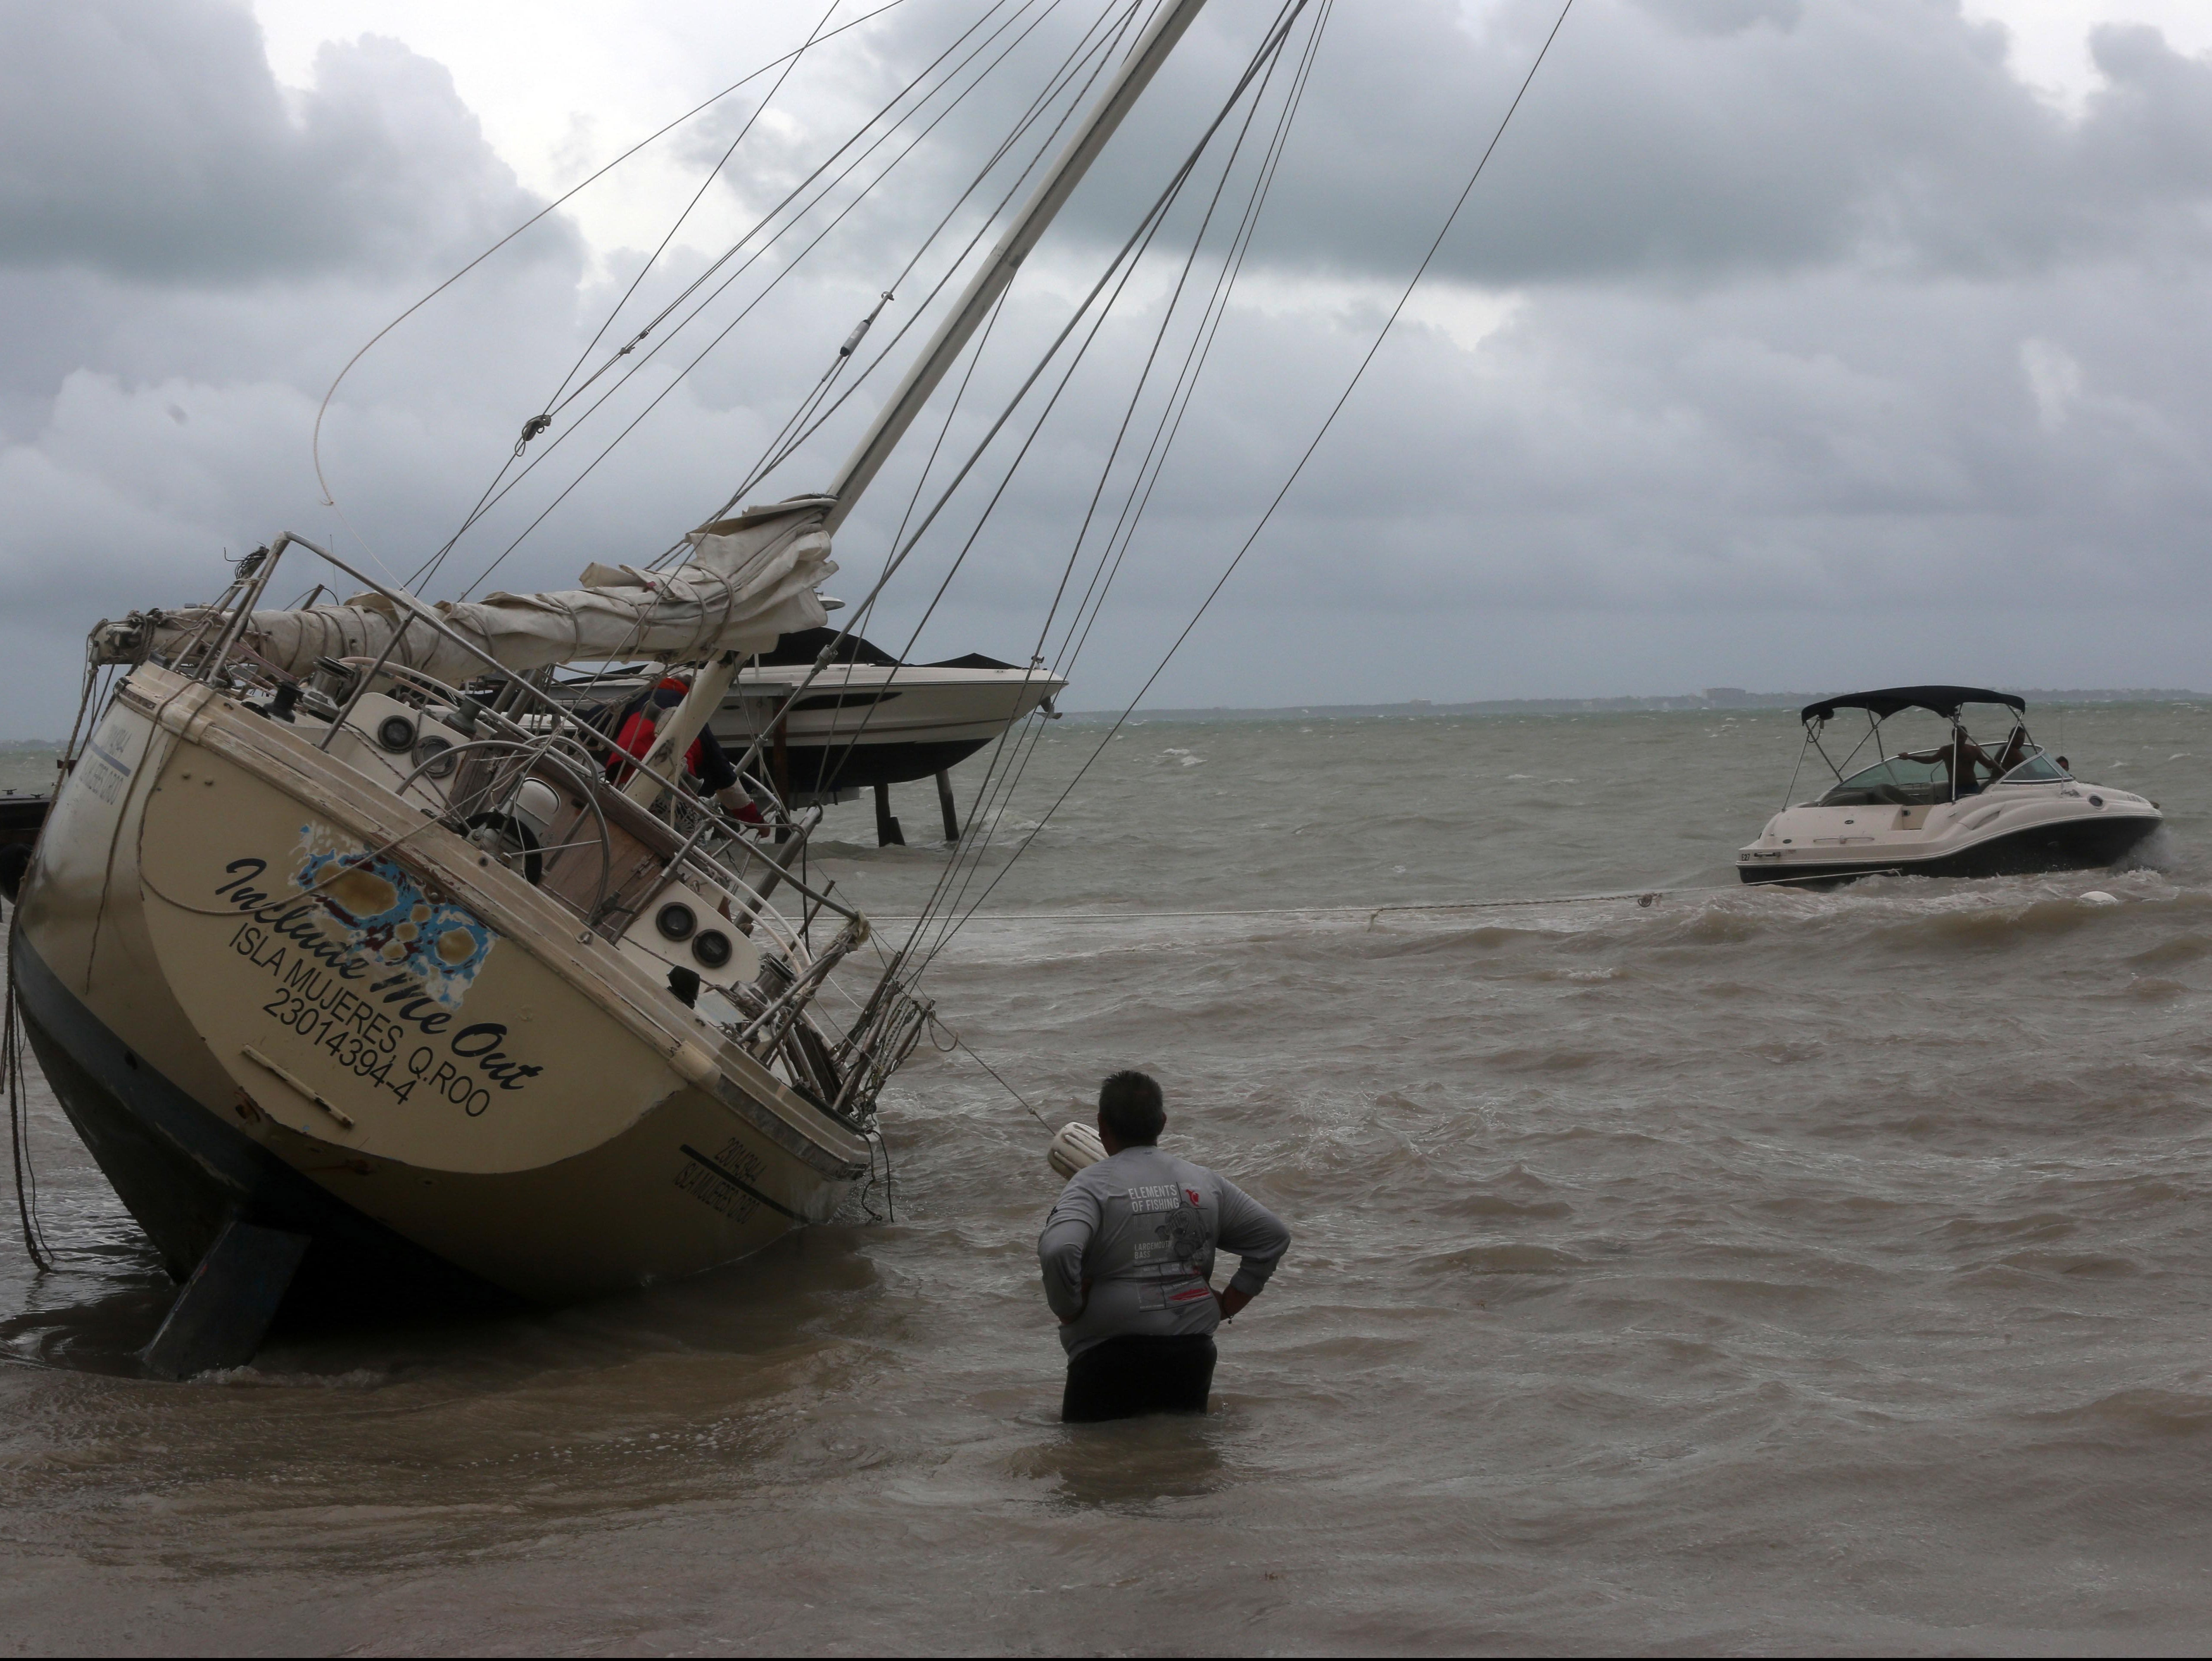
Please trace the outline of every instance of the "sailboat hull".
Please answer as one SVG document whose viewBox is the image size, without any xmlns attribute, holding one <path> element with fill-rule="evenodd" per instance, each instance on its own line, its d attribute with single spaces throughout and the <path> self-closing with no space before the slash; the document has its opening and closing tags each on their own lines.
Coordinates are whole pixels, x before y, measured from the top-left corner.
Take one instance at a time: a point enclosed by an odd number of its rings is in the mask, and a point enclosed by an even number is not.
<svg viewBox="0 0 2212 1661">
<path fill-rule="evenodd" d="M 866 1167 L 861 1139 L 794 1096 L 568 912 L 388 791 L 380 791 L 290 731 L 156 667 L 141 667 L 121 691 L 59 796 L 22 891 L 11 958 L 36 1051 L 87 1146 L 175 1273 L 188 1269 L 233 1216 L 313 1237 L 302 1281 L 403 1299 L 562 1301 L 735 1260 L 835 1208 Z"/>
<path fill-rule="evenodd" d="M 514 1295 L 425 1251 L 313 1183 L 260 1144 L 205 1110 L 192 1096 L 154 1068 L 64 987 L 18 934 L 9 965 L 32 1049 L 68 1118 L 175 1279 L 183 1280 L 233 1217 L 307 1235 L 314 1243 L 298 1277 L 302 1292 L 339 1296 L 364 1306 L 413 1309 L 493 1307 L 518 1301 Z"/>
</svg>

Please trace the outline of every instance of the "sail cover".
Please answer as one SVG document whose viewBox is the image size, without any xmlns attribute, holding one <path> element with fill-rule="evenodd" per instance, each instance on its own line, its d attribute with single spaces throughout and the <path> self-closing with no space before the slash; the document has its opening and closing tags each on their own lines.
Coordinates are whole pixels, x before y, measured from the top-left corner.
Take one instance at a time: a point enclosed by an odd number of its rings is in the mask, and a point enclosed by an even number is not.
<svg viewBox="0 0 2212 1661">
<path fill-rule="evenodd" d="M 592 563 L 574 590 L 525 594 L 495 593 L 477 602 L 441 602 L 430 608 L 445 626 L 510 670 L 523 673 L 554 663 L 647 657 L 670 663 L 769 649 L 786 633 L 823 627 L 828 619 L 816 587 L 836 569 L 823 520 L 831 499 L 816 496 L 754 509 L 690 533 L 691 558 L 673 574 Z M 305 676 L 320 659 L 376 659 L 400 636 L 387 660 L 456 685 L 484 673 L 483 662 L 444 633 L 383 596 L 371 593 L 338 605 L 253 612 L 242 642 L 264 660 L 290 675 Z M 212 621 L 209 607 L 134 614 L 121 625 L 104 624 L 93 634 L 93 656 L 103 663 L 171 658 Z"/>
</svg>

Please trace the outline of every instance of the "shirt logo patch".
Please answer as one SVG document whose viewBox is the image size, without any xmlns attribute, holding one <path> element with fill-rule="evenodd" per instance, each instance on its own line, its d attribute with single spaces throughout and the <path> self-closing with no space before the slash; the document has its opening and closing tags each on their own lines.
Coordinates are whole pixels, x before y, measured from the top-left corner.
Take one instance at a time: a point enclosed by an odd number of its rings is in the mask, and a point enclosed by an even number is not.
<svg viewBox="0 0 2212 1661">
<path fill-rule="evenodd" d="M 1132 1214 L 1143 1214 L 1176 1210 L 1181 1203 L 1181 1192 L 1176 1184 L 1133 1185 L 1127 1192 L 1127 1202 Z"/>
</svg>

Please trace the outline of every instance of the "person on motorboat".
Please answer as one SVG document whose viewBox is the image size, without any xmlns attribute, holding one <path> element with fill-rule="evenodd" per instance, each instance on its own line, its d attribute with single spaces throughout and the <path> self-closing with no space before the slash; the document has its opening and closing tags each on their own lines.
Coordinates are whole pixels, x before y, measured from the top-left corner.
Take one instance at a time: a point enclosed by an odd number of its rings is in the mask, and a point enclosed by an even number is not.
<svg viewBox="0 0 2212 1661">
<path fill-rule="evenodd" d="M 1956 795 L 1960 798 L 1977 794 L 2018 761 L 2010 746 L 2007 746 L 2005 761 L 1995 760 L 1961 728 L 1955 729 L 1953 743 L 1920 751 L 1899 752 L 1898 759 L 1942 764 L 1956 783 Z M 1986 770 L 1986 776 L 1977 777 L 1976 768 Z"/>
<path fill-rule="evenodd" d="M 765 823 L 758 806 L 739 787 L 739 775 L 708 727 L 703 727 L 684 756 L 684 779 L 702 795 L 710 797 L 731 816 L 750 825 Z M 614 723 L 616 748 L 634 757 L 642 757 L 649 752 L 659 723 L 689 695 L 690 684 L 680 677 L 668 676 L 631 698 L 618 712 Z M 621 785 L 633 770 L 611 757 L 606 769 L 610 781 Z"/>
</svg>

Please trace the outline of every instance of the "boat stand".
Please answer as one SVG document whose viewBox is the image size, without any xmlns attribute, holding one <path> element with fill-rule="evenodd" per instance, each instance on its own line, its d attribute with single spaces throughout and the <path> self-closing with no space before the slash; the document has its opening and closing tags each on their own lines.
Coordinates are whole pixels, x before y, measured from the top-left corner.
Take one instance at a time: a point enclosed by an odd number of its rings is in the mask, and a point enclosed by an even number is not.
<svg viewBox="0 0 2212 1661">
<path fill-rule="evenodd" d="M 873 787 L 873 791 L 878 846 L 905 845 L 905 839 L 897 819 L 891 814 L 888 783 L 878 782 Z"/>
<path fill-rule="evenodd" d="M 878 846 L 907 845 L 899 820 L 891 813 L 888 783 L 879 782 L 872 786 Z M 957 843 L 961 839 L 957 806 L 948 771 L 939 770 L 934 776 L 945 843 Z"/>
<path fill-rule="evenodd" d="M 940 770 L 934 775 L 941 814 L 945 842 L 956 844 L 961 838 L 954 795 L 947 770 Z"/>
</svg>

